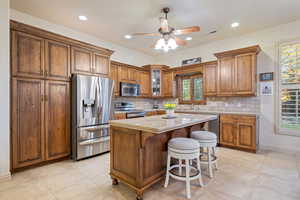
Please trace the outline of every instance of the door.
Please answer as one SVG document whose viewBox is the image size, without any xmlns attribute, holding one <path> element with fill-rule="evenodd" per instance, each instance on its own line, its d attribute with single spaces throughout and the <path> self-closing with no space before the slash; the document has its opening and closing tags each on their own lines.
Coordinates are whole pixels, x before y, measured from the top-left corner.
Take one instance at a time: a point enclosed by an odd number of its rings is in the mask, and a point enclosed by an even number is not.
<svg viewBox="0 0 300 200">
<path fill-rule="evenodd" d="M 45 57 L 45 68 L 46 66 L 45 75 L 49 78 L 59 80 L 69 80 L 70 78 L 70 46 L 63 43 L 58 42 L 49 40 L 46 41 L 45 50 L 46 50 Z"/>
<path fill-rule="evenodd" d="M 218 95 L 221 96 L 231 96 L 233 93 L 234 74 L 234 57 L 223 57 L 225 58 L 220 58 L 218 61 Z"/>
<path fill-rule="evenodd" d="M 240 95 L 255 95 L 256 91 L 256 54 L 244 54 L 236 56 L 235 60 L 235 64 L 234 87 L 234 93 Z"/>
<path fill-rule="evenodd" d="M 173 95 L 173 73 L 171 72 L 164 72 L 163 75 L 163 83 L 162 81 L 163 89 L 163 96 L 168 97 L 172 97 Z"/>
<path fill-rule="evenodd" d="M 128 68 L 128 81 L 131 83 L 137 83 L 137 75 L 138 77 L 137 73 L 138 73 L 136 69 L 132 68 Z"/>
<path fill-rule="evenodd" d="M 217 94 L 217 66 L 215 65 L 207 65 L 203 67 L 204 73 L 204 91 L 204 95 L 207 96 L 216 96 Z"/>
<path fill-rule="evenodd" d="M 220 144 L 232 146 L 235 146 L 236 144 L 236 122 L 234 120 L 230 120 L 230 119 L 225 120 L 221 118 L 220 127 Z"/>
<path fill-rule="evenodd" d="M 11 40 L 12 44 L 11 48 L 12 76 L 19 76 L 35 78 L 42 78 L 44 75 L 44 39 L 32 35 L 14 31 L 12 31 L 12 38 Z"/>
<path fill-rule="evenodd" d="M 110 61 L 108 56 L 106 56 L 96 53 L 94 53 L 94 67 L 93 72 L 97 74 L 107 76 L 109 75 Z"/>
<path fill-rule="evenodd" d="M 119 91 L 120 85 L 118 79 L 118 66 L 113 64 L 114 63 L 111 63 L 110 70 L 110 79 L 114 80 L 114 94 L 115 96 L 119 96 L 120 94 L 120 89 Z"/>
<path fill-rule="evenodd" d="M 141 92 L 141 96 L 150 96 L 150 72 L 145 71 L 141 71 L 140 74 L 140 80 Z"/>
<path fill-rule="evenodd" d="M 118 77 L 120 82 L 128 82 L 128 68 L 125 66 L 119 66 L 118 73 Z"/>
<path fill-rule="evenodd" d="M 70 91 L 69 82 L 57 81 L 46 81 L 45 110 L 45 117 L 46 143 L 45 141 L 46 149 L 46 159 L 51 160 L 68 156 L 70 153 L 70 122 Z"/>
<path fill-rule="evenodd" d="M 32 79 L 12 78 L 12 119 L 11 117 L 12 124 L 12 168 L 14 169 L 27 166 L 38 163 L 42 162 L 44 159 L 44 104 L 43 100 L 44 92 L 44 81 L 40 80 Z"/>
<path fill-rule="evenodd" d="M 240 147 L 248 149 L 256 150 L 256 117 L 240 116 L 237 122 L 237 146 Z"/>
<path fill-rule="evenodd" d="M 92 73 L 93 69 L 93 52 L 87 49 L 78 47 L 73 47 L 71 48 L 72 56 L 72 73 L 84 74 L 88 74 Z"/>
</svg>

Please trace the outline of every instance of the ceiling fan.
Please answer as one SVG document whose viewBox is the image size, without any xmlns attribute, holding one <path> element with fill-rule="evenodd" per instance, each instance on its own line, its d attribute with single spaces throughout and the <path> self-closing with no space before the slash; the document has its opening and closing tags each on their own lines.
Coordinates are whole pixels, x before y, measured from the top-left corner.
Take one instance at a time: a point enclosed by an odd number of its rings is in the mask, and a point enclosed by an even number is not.
<svg viewBox="0 0 300 200">
<path fill-rule="evenodd" d="M 156 33 L 135 33 L 131 35 L 134 36 L 159 36 L 161 37 L 153 47 L 158 50 L 163 50 L 167 52 L 171 49 L 176 49 L 178 45 L 183 46 L 187 44 L 188 43 L 184 40 L 177 37 L 175 36 L 188 34 L 194 32 L 199 32 L 201 27 L 197 26 L 188 27 L 181 29 L 177 29 L 170 26 L 169 27 L 168 20 L 168 13 L 170 12 L 170 8 L 166 7 L 162 9 L 162 11 L 165 15 L 166 16 L 162 17 L 159 18 L 160 22 L 160 27 Z"/>
</svg>

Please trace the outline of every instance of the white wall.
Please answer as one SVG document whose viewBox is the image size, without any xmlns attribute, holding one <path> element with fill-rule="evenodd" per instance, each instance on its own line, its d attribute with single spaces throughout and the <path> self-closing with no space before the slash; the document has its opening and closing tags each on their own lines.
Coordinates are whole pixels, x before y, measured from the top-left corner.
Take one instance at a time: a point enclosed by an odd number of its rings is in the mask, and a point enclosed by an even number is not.
<svg viewBox="0 0 300 200">
<path fill-rule="evenodd" d="M 9 166 L 10 161 L 9 150 L 9 110 L 9 0 L 1 0 L 0 3 L 0 45 L 0 92 L 1 96 L 0 101 L 0 109 L 1 113 L 0 118 L 0 173 L 0 181 L 5 178 L 9 177 L 10 175 L 9 171 L 10 165 Z"/>
<path fill-rule="evenodd" d="M 277 62 L 277 46 L 280 42 L 292 40 L 300 38 L 300 20 L 291 23 L 282 25 L 245 35 L 238 37 L 217 41 L 194 48 L 179 51 L 158 57 L 156 62 L 172 66 L 180 66 L 182 60 L 185 59 L 197 57 L 202 57 L 203 61 L 207 61 L 216 60 L 213 54 L 219 52 L 245 47 L 258 44 L 261 46 L 262 50 L 258 57 L 258 73 L 267 72 L 276 72 Z M 280 135 L 275 134 L 274 126 L 275 122 L 275 96 L 260 96 L 261 101 L 260 136 L 260 141 L 261 147 L 285 150 L 299 151 L 300 141 L 300 137 L 296 137 Z"/>
<path fill-rule="evenodd" d="M 134 65 L 139 66 L 145 65 L 154 62 L 154 57 L 147 55 L 143 53 L 114 44 L 110 42 L 107 42 L 96 37 L 83 33 L 74 30 L 60 25 L 51 23 L 42 19 L 26 14 L 10 8 L 10 18 L 13 20 L 37 27 L 46 30 L 69 37 L 75 39 L 99 46 L 105 48 L 115 51 L 112 56 L 112 60 Z"/>
</svg>

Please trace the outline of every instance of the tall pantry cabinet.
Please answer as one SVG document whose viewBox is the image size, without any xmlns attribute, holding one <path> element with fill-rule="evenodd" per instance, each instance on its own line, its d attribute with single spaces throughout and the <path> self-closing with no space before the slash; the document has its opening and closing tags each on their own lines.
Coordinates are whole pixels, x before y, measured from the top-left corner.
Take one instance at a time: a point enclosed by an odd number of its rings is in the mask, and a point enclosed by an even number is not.
<svg viewBox="0 0 300 200">
<path fill-rule="evenodd" d="M 71 71 L 72 67 L 72 60 L 80 59 L 72 57 L 71 51 L 73 44 L 71 39 L 16 22 L 11 21 L 11 115 L 11 167 L 13 171 L 20 168 L 29 166 L 43 162 L 66 157 L 70 155 L 71 151 L 71 114 L 70 110 L 71 106 L 71 96 L 70 91 L 71 85 L 71 73 L 78 73 Z M 91 72 L 98 74 L 99 72 L 108 74 L 109 63 L 105 61 L 99 65 L 100 62 L 93 61 L 92 67 L 97 66 L 100 70 Z M 106 65 L 101 72 L 101 65 Z M 78 47 L 79 41 L 74 41 Z M 110 57 L 104 56 L 104 60 Z M 84 58 L 80 58 L 83 63 Z"/>
</svg>

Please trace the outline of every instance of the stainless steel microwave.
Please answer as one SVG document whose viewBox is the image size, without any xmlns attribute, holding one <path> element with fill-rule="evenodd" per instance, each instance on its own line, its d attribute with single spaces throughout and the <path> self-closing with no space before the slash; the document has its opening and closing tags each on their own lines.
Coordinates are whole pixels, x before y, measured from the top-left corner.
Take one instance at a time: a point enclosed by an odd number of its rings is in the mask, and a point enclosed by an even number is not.
<svg viewBox="0 0 300 200">
<path fill-rule="evenodd" d="M 122 82 L 120 84 L 120 95 L 126 97 L 136 96 L 140 96 L 140 86 L 139 84 L 135 84 Z"/>
</svg>

